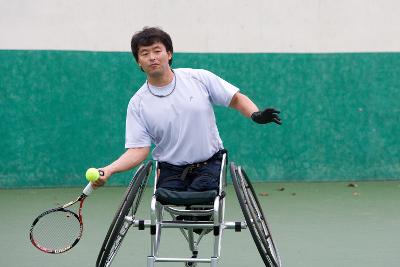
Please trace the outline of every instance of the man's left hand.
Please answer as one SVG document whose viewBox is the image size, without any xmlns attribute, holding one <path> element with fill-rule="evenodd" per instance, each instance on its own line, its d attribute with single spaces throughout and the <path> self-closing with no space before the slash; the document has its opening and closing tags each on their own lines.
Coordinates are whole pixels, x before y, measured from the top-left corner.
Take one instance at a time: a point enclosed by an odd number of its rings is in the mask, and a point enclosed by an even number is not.
<svg viewBox="0 0 400 267">
<path fill-rule="evenodd" d="M 280 112 L 280 111 L 273 108 L 267 108 L 263 111 L 259 111 L 255 112 L 251 115 L 251 119 L 255 122 L 260 124 L 264 124 L 272 122 L 274 122 L 280 125 L 282 124 L 281 120 L 278 115 Z"/>
</svg>

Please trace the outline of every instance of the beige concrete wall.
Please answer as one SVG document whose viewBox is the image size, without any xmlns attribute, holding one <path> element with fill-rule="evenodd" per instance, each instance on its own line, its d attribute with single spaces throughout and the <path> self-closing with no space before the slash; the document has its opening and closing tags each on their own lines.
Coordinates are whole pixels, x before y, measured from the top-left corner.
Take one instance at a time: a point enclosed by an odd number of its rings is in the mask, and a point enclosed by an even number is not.
<svg viewBox="0 0 400 267">
<path fill-rule="evenodd" d="M 400 1 L 394 0 L 220 0 L 148 0 L 144 1 L 126 0 L 0 0 L 0 49 L 47 49 L 68 50 L 129 51 L 131 34 L 147 25 L 159 25 L 173 36 L 176 51 L 197 52 L 339 52 L 400 51 Z"/>
</svg>

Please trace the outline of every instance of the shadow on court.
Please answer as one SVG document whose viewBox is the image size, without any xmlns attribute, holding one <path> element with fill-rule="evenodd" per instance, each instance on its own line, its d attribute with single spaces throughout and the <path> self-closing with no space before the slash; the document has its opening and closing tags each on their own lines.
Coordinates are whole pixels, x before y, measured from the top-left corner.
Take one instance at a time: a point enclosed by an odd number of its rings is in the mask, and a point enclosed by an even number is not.
<svg viewBox="0 0 400 267">
<path fill-rule="evenodd" d="M 357 267 L 374 266 L 397 267 L 400 262 L 400 214 L 398 206 L 400 198 L 400 181 L 390 182 L 359 182 L 350 186 L 346 183 L 253 183 L 268 221 L 283 262 L 283 266 L 292 267 Z M 49 255 L 41 252 L 30 244 L 28 233 L 33 219 L 41 212 L 75 198 L 82 188 L 48 189 L 0 190 L 0 210 L 1 214 L 0 235 L 0 266 L 15 267 L 45 267 L 94 266 L 99 249 L 125 189 L 114 187 L 106 187 L 94 192 L 86 201 L 83 212 L 85 228 L 81 242 L 70 251 L 59 255 Z M 227 229 L 223 235 L 220 266 L 264 266 L 248 230 L 237 233 Z M 131 228 L 112 266 L 117 267 L 146 266 L 146 259 L 150 249 L 150 234 L 148 229 L 139 232 L 137 228 Z M 162 232 L 161 253 L 166 256 L 190 256 L 186 242 L 178 231 L 173 229 Z M 225 221 L 244 221 L 233 187 L 229 185 L 228 190 L 226 208 Z M 149 219 L 150 201 L 152 188 L 148 187 L 136 216 L 141 219 Z M 205 236 L 200 245 L 200 256 L 210 255 L 212 238 Z M 160 263 L 156 266 L 183 266 L 183 263 Z"/>
</svg>

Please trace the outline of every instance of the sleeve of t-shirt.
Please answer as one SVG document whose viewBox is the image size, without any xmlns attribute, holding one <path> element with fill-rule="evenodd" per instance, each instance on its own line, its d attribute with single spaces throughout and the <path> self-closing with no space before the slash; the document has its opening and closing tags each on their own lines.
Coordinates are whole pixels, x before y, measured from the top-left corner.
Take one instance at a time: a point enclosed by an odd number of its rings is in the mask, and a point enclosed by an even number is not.
<svg viewBox="0 0 400 267">
<path fill-rule="evenodd" d="M 239 88 L 229 83 L 223 79 L 211 72 L 206 70 L 198 70 L 199 77 L 205 85 L 208 91 L 212 104 L 216 105 L 229 106 L 233 96 L 239 91 Z"/>
<path fill-rule="evenodd" d="M 125 148 L 148 147 L 151 145 L 151 139 L 147 131 L 142 118 L 140 115 L 140 103 L 137 98 L 133 97 L 129 103 L 127 108 L 126 125 Z"/>
</svg>

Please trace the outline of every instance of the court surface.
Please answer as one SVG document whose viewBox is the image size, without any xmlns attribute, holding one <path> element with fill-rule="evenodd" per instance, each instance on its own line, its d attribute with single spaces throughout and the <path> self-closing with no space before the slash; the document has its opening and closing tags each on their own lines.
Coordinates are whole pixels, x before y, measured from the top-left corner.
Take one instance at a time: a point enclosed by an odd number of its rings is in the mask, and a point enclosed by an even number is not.
<svg viewBox="0 0 400 267">
<path fill-rule="evenodd" d="M 400 263 L 400 180 L 390 182 L 358 182 L 355 187 L 349 187 L 349 182 L 325 183 L 253 183 L 268 220 L 284 266 L 291 267 L 356 267 L 375 266 L 398 267 Z M 81 188 L 0 190 L 0 210 L 1 214 L 0 233 L 0 266 L 15 267 L 47 267 L 94 266 L 100 246 L 125 189 L 120 187 L 106 187 L 94 192 L 86 201 L 84 209 L 84 236 L 80 243 L 70 251 L 60 255 L 50 255 L 40 252 L 30 244 L 28 233 L 29 227 L 34 217 L 44 210 L 73 199 L 80 193 Z M 237 234 L 232 230 L 225 230 L 222 243 L 222 256 L 219 266 L 264 266 L 247 229 Z M 150 245 L 149 230 L 141 231 L 131 228 L 112 266 L 119 267 L 146 266 L 146 257 L 149 253 Z M 161 252 L 164 256 L 189 256 L 186 245 L 178 230 L 169 229 L 163 232 Z M 229 185 L 226 206 L 226 221 L 244 220 L 232 186 Z M 149 219 L 149 210 L 152 188 L 147 188 L 138 213 L 138 218 Z M 202 240 L 199 256 L 209 255 L 212 235 Z M 183 266 L 183 263 L 160 263 L 156 266 Z"/>
</svg>

